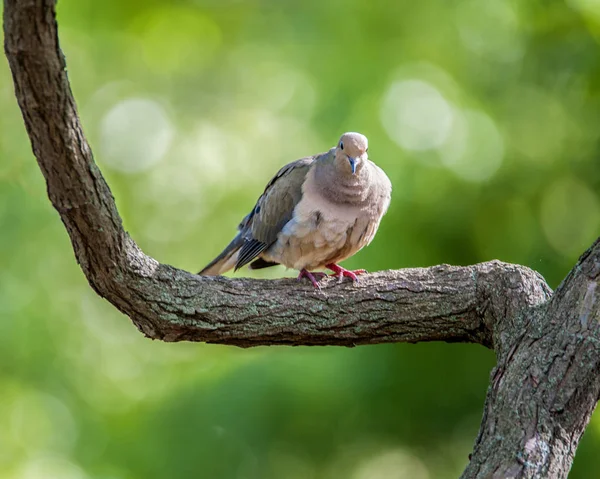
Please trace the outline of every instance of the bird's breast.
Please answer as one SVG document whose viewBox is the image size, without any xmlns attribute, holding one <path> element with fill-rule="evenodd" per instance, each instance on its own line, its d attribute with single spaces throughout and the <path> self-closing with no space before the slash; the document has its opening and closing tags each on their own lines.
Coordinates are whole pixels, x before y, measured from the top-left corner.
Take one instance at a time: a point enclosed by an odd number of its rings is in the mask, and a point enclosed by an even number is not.
<svg viewBox="0 0 600 479">
<path fill-rule="evenodd" d="M 373 236 L 379 220 L 373 220 L 363 209 L 332 203 L 321 198 L 305 195 L 295 208 L 292 219 L 287 223 L 279 234 L 277 240 L 266 256 L 270 259 L 281 263 L 288 267 L 296 269 L 319 269 L 329 263 L 341 261 L 355 253 L 369 242 Z"/>
</svg>

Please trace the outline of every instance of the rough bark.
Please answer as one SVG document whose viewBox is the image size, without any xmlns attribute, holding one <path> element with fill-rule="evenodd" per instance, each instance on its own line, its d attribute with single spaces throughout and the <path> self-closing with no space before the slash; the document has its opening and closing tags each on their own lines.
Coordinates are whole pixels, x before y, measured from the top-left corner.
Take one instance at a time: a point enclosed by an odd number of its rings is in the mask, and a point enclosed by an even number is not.
<svg viewBox="0 0 600 479">
<path fill-rule="evenodd" d="M 579 442 L 599 398 L 600 390 L 600 336 L 599 331 L 600 311 L 597 287 L 600 274 L 600 239 L 582 257 L 548 302 L 539 305 L 513 317 L 511 321 L 502 318 L 494 327 L 494 345 L 498 362 L 492 373 L 484 410 L 484 416 L 471 461 L 464 474 L 464 478 L 567 478 Z"/>
<path fill-rule="evenodd" d="M 59 47 L 53 0 L 4 0 L 5 51 L 12 71 L 16 94 L 35 155 L 47 183 L 48 195 L 67 229 L 76 257 L 92 288 L 130 318 L 147 337 L 169 341 L 200 341 L 243 346 L 279 344 L 300 345 L 354 345 L 371 343 L 432 341 L 475 342 L 495 349 L 498 362 L 492 373 L 481 428 L 463 478 L 566 478 L 575 452 L 600 394 L 599 293 L 597 287 L 600 270 L 600 241 L 596 242 L 582 257 L 554 295 L 539 275 L 528 268 L 496 261 L 465 267 L 444 266 L 383 272 L 365 276 L 358 285 L 327 280 L 322 293 L 315 292 L 310 285 L 285 280 L 267 281 L 200 277 L 160 263 L 144 254 L 124 230 L 110 191 L 94 161 L 80 123 L 66 73 L 65 61 Z"/>
</svg>

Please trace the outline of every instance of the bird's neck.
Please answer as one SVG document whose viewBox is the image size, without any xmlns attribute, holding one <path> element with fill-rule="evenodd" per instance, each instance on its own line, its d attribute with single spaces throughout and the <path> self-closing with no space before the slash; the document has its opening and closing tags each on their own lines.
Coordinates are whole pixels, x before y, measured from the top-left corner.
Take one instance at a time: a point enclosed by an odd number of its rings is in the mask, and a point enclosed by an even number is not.
<svg viewBox="0 0 600 479">
<path fill-rule="evenodd" d="M 368 196 L 370 181 L 370 170 L 366 161 L 362 166 L 362 168 L 353 175 L 344 165 L 340 165 L 337 159 L 331 162 L 328 162 L 317 165 L 315 173 L 315 180 L 319 189 L 326 199 L 335 203 L 354 205 L 359 205 L 365 202 Z"/>
</svg>

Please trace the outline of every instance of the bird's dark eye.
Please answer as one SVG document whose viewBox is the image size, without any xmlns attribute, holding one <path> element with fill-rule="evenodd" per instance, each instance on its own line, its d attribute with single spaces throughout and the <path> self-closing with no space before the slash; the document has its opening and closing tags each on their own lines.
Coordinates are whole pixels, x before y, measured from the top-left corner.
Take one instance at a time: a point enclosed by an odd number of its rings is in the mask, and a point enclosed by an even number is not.
<svg viewBox="0 0 600 479">
<path fill-rule="evenodd" d="M 368 146 L 367 149 L 366 148 L 365 152 L 368 152 Z"/>
<path fill-rule="evenodd" d="M 340 149 L 343 150 L 344 148 L 343 142 L 340 142 Z"/>
</svg>

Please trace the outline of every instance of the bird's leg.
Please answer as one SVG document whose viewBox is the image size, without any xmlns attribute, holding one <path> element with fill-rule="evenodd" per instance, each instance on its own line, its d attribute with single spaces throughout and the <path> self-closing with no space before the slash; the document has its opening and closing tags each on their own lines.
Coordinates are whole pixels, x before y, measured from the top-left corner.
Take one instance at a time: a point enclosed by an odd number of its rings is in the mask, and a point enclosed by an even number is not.
<svg viewBox="0 0 600 479">
<path fill-rule="evenodd" d="M 344 277 L 348 277 L 354 282 L 358 281 L 358 275 L 368 272 L 364 269 L 353 270 L 348 270 L 334 263 L 326 264 L 326 267 L 334 272 L 331 276 L 337 276 L 340 283 Z"/>
<path fill-rule="evenodd" d="M 319 284 L 318 283 L 319 280 L 328 275 L 324 274 L 326 273 L 318 272 L 311 272 L 303 268 L 300 272 L 296 280 L 300 280 L 305 277 L 309 279 L 315 288 L 316 289 L 320 290 L 321 289 Z"/>
</svg>

